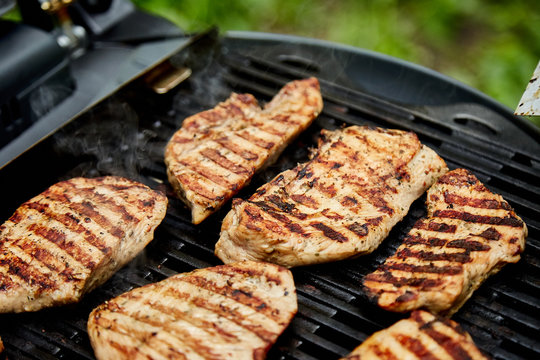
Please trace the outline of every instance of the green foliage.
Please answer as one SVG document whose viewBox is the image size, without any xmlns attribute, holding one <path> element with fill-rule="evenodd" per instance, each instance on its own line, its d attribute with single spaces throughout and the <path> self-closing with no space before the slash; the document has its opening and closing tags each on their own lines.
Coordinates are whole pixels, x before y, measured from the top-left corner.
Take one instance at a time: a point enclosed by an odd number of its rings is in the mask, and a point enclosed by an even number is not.
<svg viewBox="0 0 540 360">
<path fill-rule="evenodd" d="M 168 18 L 188 31 L 198 31 L 215 24 L 222 30 L 245 30 L 292 34 L 329 40 L 376 51 L 417 63 L 457 79 L 487 94 L 513 109 L 516 107 L 540 56 L 540 5 L 537 1 L 433 0 L 402 1 L 398 0 L 365 1 L 347 0 L 237 0 L 223 1 L 201 0 L 135 0 L 137 5 Z"/>
</svg>

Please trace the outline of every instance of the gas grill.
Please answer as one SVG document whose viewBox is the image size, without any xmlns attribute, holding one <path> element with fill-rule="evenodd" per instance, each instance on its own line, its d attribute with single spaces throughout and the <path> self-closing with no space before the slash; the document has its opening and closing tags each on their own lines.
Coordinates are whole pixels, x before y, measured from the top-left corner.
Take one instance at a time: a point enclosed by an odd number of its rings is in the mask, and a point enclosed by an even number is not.
<svg viewBox="0 0 540 360">
<path fill-rule="evenodd" d="M 175 197 L 167 180 L 163 157 L 165 144 L 187 116 L 212 107 L 229 96 L 230 92 L 251 93 L 262 102 L 267 101 L 288 81 L 314 75 L 320 80 L 324 103 L 323 111 L 310 128 L 285 150 L 276 163 L 259 174 L 238 196 L 245 198 L 278 173 L 306 160 L 322 128 L 332 129 L 355 124 L 412 130 L 427 145 L 443 157 L 451 169 L 461 167 L 471 170 L 488 188 L 504 197 L 527 224 L 529 231 L 526 248 L 519 263 L 507 266 L 486 281 L 453 318 L 469 333 L 484 352 L 496 359 L 540 359 L 540 131 L 485 95 L 430 70 L 376 53 L 311 39 L 259 33 L 232 32 L 220 37 L 212 32 L 198 38 L 171 58 L 169 63 L 191 69 L 192 77 L 164 94 L 157 94 L 149 88 L 144 78 L 135 79 L 72 120 L 7 164 L 0 171 L 3 201 L 1 220 L 7 219 L 20 204 L 58 181 L 77 176 L 122 175 L 167 193 L 170 202 L 167 215 L 146 250 L 103 285 L 84 297 L 80 303 L 31 313 L 0 315 L 0 335 L 6 348 L 4 356 L 10 359 L 94 359 L 86 330 L 86 321 L 91 310 L 106 300 L 137 287 L 164 279 L 175 274 L 222 263 L 212 253 L 218 238 L 222 219 L 230 208 L 230 203 L 197 227 L 190 223 L 190 210 Z M 374 332 L 389 326 L 407 315 L 386 312 L 368 301 L 361 289 L 361 279 L 393 253 L 415 221 L 425 214 L 425 196 L 413 203 L 409 213 L 374 253 L 351 260 L 293 269 L 299 304 L 298 314 L 267 355 L 269 359 L 336 359 L 347 354 Z"/>
</svg>

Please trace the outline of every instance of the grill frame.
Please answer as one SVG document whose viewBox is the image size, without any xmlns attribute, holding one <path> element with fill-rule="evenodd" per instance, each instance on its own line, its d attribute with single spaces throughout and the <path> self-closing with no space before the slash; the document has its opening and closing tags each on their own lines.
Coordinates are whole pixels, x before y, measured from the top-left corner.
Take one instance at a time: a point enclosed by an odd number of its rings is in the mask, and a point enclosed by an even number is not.
<svg viewBox="0 0 540 360">
<path fill-rule="evenodd" d="M 146 251 L 79 303 L 28 314 L 0 314 L 0 332 L 9 358 L 36 359 L 93 359 L 86 332 L 86 320 L 90 310 L 109 298 L 144 284 L 160 280 L 175 273 L 221 263 L 213 254 L 213 246 L 219 236 L 219 223 L 230 207 L 230 203 L 199 226 L 189 224 L 190 212 L 173 194 L 167 182 L 162 157 L 165 143 L 186 116 L 211 107 L 228 97 L 230 90 L 253 93 L 259 100 L 266 101 L 288 80 L 315 75 L 320 79 L 325 107 L 320 118 L 288 148 L 275 164 L 254 178 L 251 184 L 237 196 L 245 198 L 277 173 L 307 159 L 309 145 L 314 147 L 319 128 L 336 128 L 344 124 L 366 124 L 414 130 L 425 144 L 435 149 L 452 168 L 463 166 L 471 170 L 492 190 L 504 196 L 528 225 L 530 233 L 525 251 L 519 264 L 507 266 L 483 285 L 453 318 L 469 331 L 481 349 L 496 359 L 520 359 L 540 356 L 540 320 L 537 316 L 540 302 L 533 294 L 540 285 L 540 193 L 540 150 L 538 130 L 485 95 L 430 70 L 379 54 L 316 40 L 260 33 L 230 33 L 224 38 L 204 37 L 173 59 L 189 66 L 195 75 L 171 94 L 154 96 L 136 81 L 71 122 L 0 170 L 5 205 L 0 211 L 1 219 L 7 219 L 20 204 L 59 180 L 74 176 L 123 175 L 167 193 L 170 203 L 167 215 Z M 408 216 L 393 229 L 389 236 L 374 253 L 354 260 L 293 269 L 298 291 L 299 313 L 269 353 L 269 359 L 301 359 L 334 358 L 346 354 L 373 332 L 390 325 L 406 315 L 389 313 L 368 302 L 360 287 L 362 276 L 373 270 L 395 250 L 415 220 L 425 214 L 423 197 L 413 204 Z M 357 69 L 370 65 L 370 77 Z M 381 74 L 390 82 L 380 89 Z M 27 187 L 21 179 L 33 179 L 39 178 Z M 433 90 L 429 92 L 418 88 L 423 86 Z M 440 90 L 451 95 L 442 97 Z M 402 74 L 396 80 L 391 74 Z"/>
</svg>

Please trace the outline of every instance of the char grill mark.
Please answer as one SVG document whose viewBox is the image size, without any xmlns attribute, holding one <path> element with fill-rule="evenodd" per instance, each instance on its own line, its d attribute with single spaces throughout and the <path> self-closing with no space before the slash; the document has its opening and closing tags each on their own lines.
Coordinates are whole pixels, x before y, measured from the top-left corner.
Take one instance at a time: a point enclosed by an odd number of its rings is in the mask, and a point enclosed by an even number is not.
<svg viewBox="0 0 540 360">
<path fill-rule="evenodd" d="M 183 165 L 188 169 L 206 179 L 210 181 L 214 184 L 224 189 L 230 189 L 228 188 L 234 189 L 237 185 L 229 182 L 226 177 L 216 173 L 209 168 L 201 164 L 193 164 L 189 162 L 185 161 L 179 161 L 179 163 Z"/>
<path fill-rule="evenodd" d="M 211 160 L 218 165 L 224 169 L 226 169 L 238 175 L 245 174 L 249 174 L 253 172 L 246 169 L 240 165 L 234 163 L 221 154 L 218 150 L 214 149 L 205 149 L 201 151 L 202 155 Z"/>
<path fill-rule="evenodd" d="M 456 225 L 451 225 L 444 223 L 439 223 L 432 221 L 418 220 L 414 225 L 414 229 L 419 229 L 432 231 L 446 233 L 455 233 L 457 228 Z"/>
<path fill-rule="evenodd" d="M 400 344 L 414 354 L 420 359 L 425 360 L 439 360 L 439 358 L 430 353 L 430 351 L 419 339 L 409 336 L 402 334 L 398 334 L 396 337 Z"/>
<path fill-rule="evenodd" d="M 275 219 L 284 224 L 290 231 L 301 234 L 304 234 L 304 231 L 300 225 L 295 223 L 286 215 L 281 213 L 277 210 L 269 206 L 263 202 L 254 202 L 248 201 L 248 202 L 257 206 L 264 212 L 268 214 Z"/>
<path fill-rule="evenodd" d="M 395 311 L 406 311 L 423 307 L 435 312 L 450 314 L 457 311 L 489 274 L 496 272 L 506 263 L 517 262 L 523 249 L 527 230 L 523 222 L 509 207 L 501 196 L 486 191 L 478 192 L 484 186 L 465 169 L 458 169 L 448 173 L 427 192 L 428 217 L 417 221 L 393 256 L 389 257 L 375 272 L 364 278 L 364 288 L 383 308 Z M 413 285 L 413 279 L 423 277 L 427 272 L 431 277 L 444 279 L 439 288 L 429 291 Z M 392 279 L 396 277 L 411 278 L 411 283 L 404 285 L 402 280 L 394 286 L 381 285 L 381 279 Z M 461 209 L 465 206 L 474 208 L 466 212 Z M 430 236 L 435 231 L 436 237 Z M 449 199 L 456 202 L 448 203 Z"/>
<path fill-rule="evenodd" d="M 415 287 L 422 289 L 427 289 L 431 288 L 438 287 L 442 284 L 442 280 L 438 279 L 434 279 L 418 277 L 413 278 L 399 277 L 395 277 L 389 273 L 383 274 L 369 274 L 366 278 L 370 281 L 384 283 L 389 283 L 395 285 L 396 287 L 400 287 L 405 285 Z"/>
<path fill-rule="evenodd" d="M 523 227 L 523 221 L 522 221 L 514 216 L 502 217 L 497 216 L 493 216 L 477 215 L 466 212 L 453 210 L 436 210 L 433 215 L 435 217 L 453 219 L 462 220 L 467 222 L 483 224 L 496 225 L 515 227 L 518 228 Z"/>
<path fill-rule="evenodd" d="M 177 176 L 182 182 L 185 187 L 194 192 L 199 196 L 201 196 L 211 201 L 218 201 L 224 199 L 224 196 L 214 194 L 214 192 L 201 185 L 199 181 L 202 176 L 198 175 L 198 178 L 194 178 L 186 174 L 181 174 Z"/>
<path fill-rule="evenodd" d="M 233 142 L 230 137 L 221 137 L 214 140 L 222 146 L 232 152 L 238 155 L 244 159 L 248 161 L 254 161 L 258 159 L 258 155 L 246 149 L 241 147 L 238 143 Z"/>
<path fill-rule="evenodd" d="M 464 206 L 468 206 L 476 208 L 493 209 L 498 209 L 511 210 L 511 208 L 506 201 L 501 202 L 496 200 L 490 199 L 473 198 L 461 196 L 454 194 L 452 194 L 446 191 L 444 194 L 444 198 L 446 203 L 455 205 Z"/>
<path fill-rule="evenodd" d="M 428 262 L 433 261 L 446 261 L 460 263 L 467 263 L 472 261 L 469 252 L 438 253 L 434 253 L 430 251 L 414 251 L 408 248 L 403 248 L 396 253 L 396 257 L 399 259 L 416 258 L 420 260 Z"/>
<path fill-rule="evenodd" d="M 425 273 L 442 274 L 455 275 L 463 273 L 463 267 L 456 265 L 445 266 L 445 265 L 440 266 L 432 265 L 420 265 L 404 263 L 386 263 L 380 266 L 380 270 L 384 272 L 391 270 L 397 270 L 405 272 L 418 273 Z M 367 275 L 370 276 L 371 274 Z"/>
<path fill-rule="evenodd" d="M 320 231 L 324 234 L 324 236 L 330 239 L 341 243 L 349 241 L 348 240 L 348 238 L 339 232 L 324 224 L 320 222 L 311 222 L 310 225 L 314 228 Z"/>
<path fill-rule="evenodd" d="M 267 141 L 261 138 L 255 136 L 246 131 L 242 131 L 242 132 L 237 133 L 238 136 L 261 148 L 266 150 L 270 150 L 271 149 L 275 146 L 274 142 Z"/>
</svg>

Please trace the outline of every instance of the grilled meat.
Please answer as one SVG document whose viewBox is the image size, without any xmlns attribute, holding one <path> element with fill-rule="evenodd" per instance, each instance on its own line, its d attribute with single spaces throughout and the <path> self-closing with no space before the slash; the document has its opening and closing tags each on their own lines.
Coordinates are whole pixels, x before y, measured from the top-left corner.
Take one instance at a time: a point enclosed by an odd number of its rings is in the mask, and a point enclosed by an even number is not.
<svg viewBox="0 0 540 360">
<path fill-rule="evenodd" d="M 412 228 L 395 254 L 387 259 L 383 265 L 373 273 L 366 276 L 363 283 L 368 294 L 375 298 L 381 307 L 388 310 L 402 312 L 420 308 L 425 308 L 437 313 L 449 315 L 457 311 L 488 276 L 499 271 L 504 264 L 517 262 L 524 248 L 527 231 L 526 226 L 502 197 L 489 191 L 475 176 L 465 169 L 458 169 L 450 172 L 440 178 L 437 183 L 430 188 L 427 195 L 427 218 L 421 219 Z"/>
<path fill-rule="evenodd" d="M 311 78 L 288 83 L 280 91 L 262 110 L 253 95 L 233 93 L 229 99 L 210 110 L 202 112 L 185 119 L 180 130 L 173 135 L 166 148 L 165 159 L 169 181 L 177 194 L 191 209 L 193 223 L 198 224 L 218 209 L 251 180 L 255 172 L 272 163 L 292 140 L 301 132 L 309 126 L 322 109 L 322 100 L 317 79 Z"/>
<path fill-rule="evenodd" d="M 167 201 L 166 197 L 142 184 L 122 178 L 112 176 L 92 179 L 76 178 L 58 183 L 20 206 L 11 217 L 0 228 L 0 312 L 11 312 L 34 311 L 46 307 L 75 302 L 83 295 L 106 281 L 112 274 L 136 256 L 153 237 L 153 231 L 165 216 Z"/>
<path fill-rule="evenodd" d="M 416 359 L 435 360 L 451 359 L 456 360 L 487 360 L 488 358 L 477 348 L 469 334 L 465 331 L 454 321 L 437 317 L 426 311 L 417 310 L 412 313 L 409 319 L 401 320 L 388 328 L 375 333 L 367 339 L 350 354 L 341 360 L 350 360 L 401 359 L 412 360 Z"/>
<path fill-rule="evenodd" d="M 163 359 L 264 359 L 268 350 L 291 321 L 297 310 L 296 292 L 291 272 L 286 269 L 272 264 L 248 261 L 213 267 L 176 275 L 158 283 L 147 285 L 124 294 L 101 305 L 91 312 L 88 323 L 88 333 L 97 358 L 101 360 L 142 358 Z"/>
<path fill-rule="evenodd" d="M 333 261 L 368 253 L 377 248 L 393 226 L 405 216 L 411 203 L 418 197 L 447 170 L 445 163 L 435 152 L 421 144 L 414 133 L 397 130 L 352 126 L 344 129 L 333 131 L 322 130 L 318 151 L 310 161 L 280 174 L 269 183 L 263 186 L 248 200 L 234 199 L 232 208 L 223 221 L 220 238 L 216 245 L 215 253 L 225 263 L 244 259 L 261 260 L 276 263 L 288 267 Z"/>
</svg>

